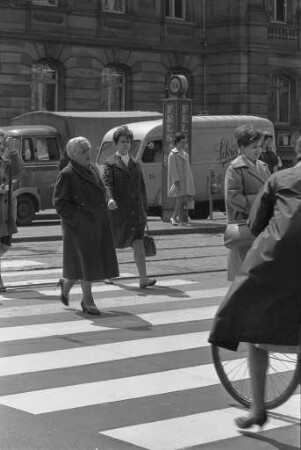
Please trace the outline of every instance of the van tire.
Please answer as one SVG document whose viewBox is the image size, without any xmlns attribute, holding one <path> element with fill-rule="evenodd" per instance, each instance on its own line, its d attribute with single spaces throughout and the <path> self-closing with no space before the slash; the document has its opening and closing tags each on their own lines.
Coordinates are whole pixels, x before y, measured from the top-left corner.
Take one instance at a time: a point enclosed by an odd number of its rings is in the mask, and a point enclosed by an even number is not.
<svg viewBox="0 0 301 450">
<path fill-rule="evenodd" d="M 195 205 L 195 209 L 193 210 L 189 210 L 189 217 L 192 219 L 207 219 L 210 213 L 209 202 L 196 202 Z"/>
<path fill-rule="evenodd" d="M 17 221 L 16 221 L 18 226 L 24 226 L 29 225 L 32 221 L 34 219 L 36 210 L 35 199 L 29 195 L 24 194 L 17 197 Z"/>
</svg>

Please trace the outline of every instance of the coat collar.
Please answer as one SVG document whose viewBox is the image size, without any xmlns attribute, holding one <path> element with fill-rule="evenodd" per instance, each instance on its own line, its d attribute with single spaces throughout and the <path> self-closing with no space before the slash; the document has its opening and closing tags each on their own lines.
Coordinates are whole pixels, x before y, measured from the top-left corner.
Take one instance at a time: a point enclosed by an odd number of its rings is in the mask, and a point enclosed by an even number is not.
<svg viewBox="0 0 301 450">
<path fill-rule="evenodd" d="M 132 168 L 136 166 L 136 164 L 130 154 L 130 157 L 128 165 L 124 164 L 125 163 L 121 160 L 120 156 L 115 153 L 110 159 L 109 163 L 116 166 L 120 169 L 124 171 L 129 175 Z"/>
<path fill-rule="evenodd" d="M 69 167 L 81 177 L 85 179 L 99 188 L 103 190 L 103 188 L 100 176 L 97 169 L 93 164 L 91 168 L 92 170 L 91 174 L 90 172 L 89 172 L 83 167 L 71 160 L 68 164 Z"/>
<path fill-rule="evenodd" d="M 266 164 L 261 161 L 257 160 L 256 165 L 257 163 L 257 168 L 253 166 L 245 156 L 246 155 L 239 155 L 236 159 L 231 162 L 232 167 L 235 168 L 241 168 L 246 167 L 248 170 L 248 172 L 260 180 L 264 182 L 268 179 L 266 169 L 268 168 L 267 164 Z"/>
</svg>

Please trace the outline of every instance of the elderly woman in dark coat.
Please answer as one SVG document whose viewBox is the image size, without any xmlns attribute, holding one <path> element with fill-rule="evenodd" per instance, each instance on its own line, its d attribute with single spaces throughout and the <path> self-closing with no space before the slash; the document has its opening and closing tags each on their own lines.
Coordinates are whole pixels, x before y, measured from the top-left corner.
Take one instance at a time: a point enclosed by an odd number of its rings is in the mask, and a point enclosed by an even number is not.
<svg viewBox="0 0 301 450">
<path fill-rule="evenodd" d="M 251 207 L 258 193 L 270 175 L 267 165 L 258 159 L 259 154 L 260 156 L 262 133 L 251 126 L 250 125 L 238 127 L 235 131 L 235 135 L 240 152 L 240 155 L 231 162 L 226 172 L 225 181 L 225 201 L 227 217 L 227 223 L 242 223 L 247 221 Z M 233 281 L 245 257 L 250 245 L 231 248 L 228 257 L 228 280 Z"/>
<path fill-rule="evenodd" d="M 139 165 L 129 154 L 133 138 L 133 134 L 126 126 L 122 126 L 115 131 L 113 138 L 116 148 L 116 153 L 107 160 L 105 164 L 103 179 L 107 188 L 108 196 L 108 205 L 112 227 L 115 247 L 118 248 L 133 247 L 135 260 L 140 279 L 140 288 L 145 288 L 155 284 L 157 280 L 148 278 L 146 272 L 146 266 L 143 239 L 147 218 L 146 210 L 147 206 L 145 186 L 141 169 Z"/>
<path fill-rule="evenodd" d="M 90 156 L 91 144 L 85 137 L 75 137 L 67 142 L 67 152 L 70 162 L 59 174 L 54 191 L 54 205 L 58 213 L 62 218 L 63 242 L 63 279 L 58 281 L 61 288 L 61 300 L 65 305 L 69 305 L 69 291 L 76 281 L 80 280 L 83 293 L 83 298 L 81 304 L 83 311 L 95 315 L 101 314 L 94 302 L 91 290 L 91 282 L 105 279 L 105 278 L 118 276 L 118 265 L 111 232 L 106 201 L 106 191 L 96 167 L 91 163 Z"/>
<path fill-rule="evenodd" d="M 300 352 L 301 298 L 301 159 L 301 137 L 297 143 L 298 162 L 296 166 L 276 173 L 271 176 L 255 201 L 250 216 L 250 228 L 254 235 L 258 236 L 247 255 L 240 271 L 217 313 L 209 339 L 215 345 L 233 350 L 237 349 L 239 342 L 249 342 L 249 361 L 254 404 L 248 417 L 237 419 L 236 423 L 241 428 L 248 428 L 255 424 L 262 426 L 267 419 L 264 403 L 265 380 L 268 363 L 268 350 L 288 352 Z"/>
<path fill-rule="evenodd" d="M 0 130 L 0 258 L 4 255 L 11 246 L 12 234 L 17 233 L 16 222 L 16 200 L 13 195 L 13 189 L 12 184 L 13 178 L 15 178 L 21 174 L 24 168 L 23 162 L 17 150 L 13 149 L 13 139 L 6 135 L 4 131 Z M 1 265 L 0 268 L 0 293 L 6 292 L 6 288 L 3 284 L 1 273 Z"/>
</svg>

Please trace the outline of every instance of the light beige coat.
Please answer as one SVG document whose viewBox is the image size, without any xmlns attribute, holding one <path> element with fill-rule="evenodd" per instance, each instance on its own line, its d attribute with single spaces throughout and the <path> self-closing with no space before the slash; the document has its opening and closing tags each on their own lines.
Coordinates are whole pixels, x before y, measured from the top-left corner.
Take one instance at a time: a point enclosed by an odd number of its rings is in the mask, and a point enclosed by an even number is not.
<svg viewBox="0 0 301 450">
<path fill-rule="evenodd" d="M 256 161 L 256 167 L 252 165 L 248 159 L 244 155 L 240 155 L 231 162 L 226 172 L 225 181 L 225 199 L 227 218 L 227 223 L 233 223 L 246 222 L 249 216 L 251 207 L 258 193 L 270 175 L 268 167 L 266 164 L 259 160 Z M 240 248 L 234 248 L 230 250 L 228 260 L 228 280 L 233 281 L 249 249 L 249 246 Z"/>
<path fill-rule="evenodd" d="M 171 149 L 168 159 L 168 181 L 167 194 L 169 197 L 184 196 L 195 196 L 195 189 L 192 171 L 190 166 L 189 157 L 188 153 L 182 150 L 180 152 L 177 148 Z M 171 188 L 176 181 L 179 181 L 180 185 L 179 187 L 179 191 L 175 193 Z"/>
</svg>

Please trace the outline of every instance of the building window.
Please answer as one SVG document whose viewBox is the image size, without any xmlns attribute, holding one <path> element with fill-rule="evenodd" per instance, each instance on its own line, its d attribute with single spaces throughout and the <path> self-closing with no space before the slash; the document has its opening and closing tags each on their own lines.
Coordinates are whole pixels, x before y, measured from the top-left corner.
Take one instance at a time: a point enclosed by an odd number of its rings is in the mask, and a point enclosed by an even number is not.
<svg viewBox="0 0 301 450">
<path fill-rule="evenodd" d="M 58 71 L 56 67 L 43 62 L 42 63 L 38 63 L 32 66 L 32 110 L 43 110 L 54 111 L 58 109 Z"/>
<path fill-rule="evenodd" d="M 185 19 L 186 15 L 186 11 L 185 4 L 186 0 L 165 0 L 165 13 L 166 17 L 169 17 L 175 19 Z"/>
<path fill-rule="evenodd" d="M 37 5 L 46 6 L 57 7 L 58 5 L 58 0 L 31 0 L 32 4 Z"/>
<path fill-rule="evenodd" d="M 269 0 L 270 4 L 270 16 L 272 21 L 285 23 L 287 20 L 287 0 Z"/>
<path fill-rule="evenodd" d="M 292 86 L 291 81 L 288 77 L 284 76 L 278 76 L 276 79 L 275 91 L 276 107 L 276 113 L 275 122 L 279 123 L 288 124 L 291 122 L 292 108 L 291 102 L 292 94 Z"/>
<path fill-rule="evenodd" d="M 102 10 L 104 11 L 111 12 L 124 13 L 125 11 L 125 0 L 102 0 Z"/>
<path fill-rule="evenodd" d="M 102 70 L 101 79 L 101 109 L 109 111 L 118 111 L 125 110 L 125 88 L 126 78 L 125 73 L 122 69 L 114 67 L 106 67 Z"/>
</svg>

